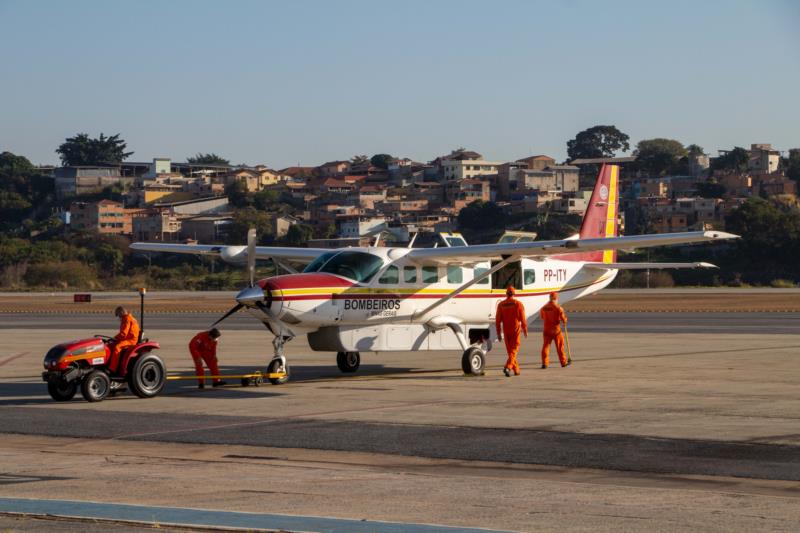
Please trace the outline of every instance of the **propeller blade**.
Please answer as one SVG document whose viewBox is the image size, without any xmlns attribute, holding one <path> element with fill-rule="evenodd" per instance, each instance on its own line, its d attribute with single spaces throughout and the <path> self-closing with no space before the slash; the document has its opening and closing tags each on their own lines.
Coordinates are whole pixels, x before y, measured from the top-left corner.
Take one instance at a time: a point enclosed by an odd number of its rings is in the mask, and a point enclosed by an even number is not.
<svg viewBox="0 0 800 533">
<path fill-rule="evenodd" d="M 232 308 L 227 312 L 220 318 L 212 324 L 212 328 L 214 327 L 221 322 L 240 310 L 244 305 L 239 303 Z"/>
<path fill-rule="evenodd" d="M 256 244 L 256 228 L 249 228 L 247 235 L 247 266 L 249 278 L 249 286 L 254 288 L 255 284 Z"/>
</svg>

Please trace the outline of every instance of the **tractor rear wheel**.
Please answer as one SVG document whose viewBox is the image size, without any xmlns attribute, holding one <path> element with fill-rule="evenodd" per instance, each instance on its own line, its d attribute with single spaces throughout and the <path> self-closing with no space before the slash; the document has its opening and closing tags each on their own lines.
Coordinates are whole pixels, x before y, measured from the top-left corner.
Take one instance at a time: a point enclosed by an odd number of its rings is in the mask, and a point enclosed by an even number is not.
<svg viewBox="0 0 800 533">
<path fill-rule="evenodd" d="M 48 382 L 47 386 L 49 395 L 56 401 L 62 402 L 71 400 L 75 396 L 78 387 L 75 381 L 68 382 L 61 380 L 54 382 Z"/>
<path fill-rule="evenodd" d="M 107 374 L 100 370 L 93 370 L 84 378 L 81 384 L 81 392 L 85 400 L 89 402 L 98 402 L 103 400 L 108 396 L 111 389 L 111 383 Z"/>
<path fill-rule="evenodd" d="M 156 354 L 148 353 L 137 357 L 131 368 L 128 378 L 130 388 L 133 393 L 141 398 L 149 398 L 157 395 L 162 391 L 166 383 L 166 369 L 162 360 Z"/>
</svg>

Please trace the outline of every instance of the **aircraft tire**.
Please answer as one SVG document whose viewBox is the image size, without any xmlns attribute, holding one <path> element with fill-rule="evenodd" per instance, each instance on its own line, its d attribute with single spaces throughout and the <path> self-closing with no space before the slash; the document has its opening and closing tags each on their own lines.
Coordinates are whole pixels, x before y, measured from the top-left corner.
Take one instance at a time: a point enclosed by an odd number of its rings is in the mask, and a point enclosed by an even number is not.
<svg viewBox="0 0 800 533">
<path fill-rule="evenodd" d="M 483 375 L 485 368 L 485 361 L 486 361 L 484 352 L 479 348 L 475 347 L 471 347 L 463 352 L 462 359 L 462 370 L 467 375 Z"/>
<path fill-rule="evenodd" d="M 360 352 L 337 352 L 337 365 L 342 373 L 355 373 L 358 369 L 360 365 Z"/>
<path fill-rule="evenodd" d="M 285 372 L 285 376 L 277 378 L 268 378 L 271 384 L 276 385 L 280 385 L 285 383 L 289 380 L 290 376 L 290 368 L 287 363 L 284 370 Z M 267 369 L 267 373 L 271 374 L 273 373 L 277 373 L 280 367 L 280 359 L 273 359 L 268 365 Z"/>
</svg>

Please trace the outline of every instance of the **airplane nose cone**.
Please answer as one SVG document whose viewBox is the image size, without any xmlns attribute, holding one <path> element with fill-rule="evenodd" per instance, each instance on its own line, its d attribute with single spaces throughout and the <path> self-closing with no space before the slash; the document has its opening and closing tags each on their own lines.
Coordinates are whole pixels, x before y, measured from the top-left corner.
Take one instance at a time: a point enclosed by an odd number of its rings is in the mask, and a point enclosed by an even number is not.
<svg viewBox="0 0 800 533">
<path fill-rule="evenodd" d="M 235 298 L 238 304 L 253 306 L 256 302 L 260 302 L 264 300 L 264 291 L 260 287 L 256 286 L 257 287 L 249 287 L 239 292 Z"/>
</svg>

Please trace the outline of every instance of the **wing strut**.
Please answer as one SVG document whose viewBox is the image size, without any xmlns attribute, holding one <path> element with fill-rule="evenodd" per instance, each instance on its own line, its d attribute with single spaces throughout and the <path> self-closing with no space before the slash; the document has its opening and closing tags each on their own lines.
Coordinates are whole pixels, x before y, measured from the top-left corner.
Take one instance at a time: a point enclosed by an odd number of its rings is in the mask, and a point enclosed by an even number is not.
<svg viewBox="0 0 800 533">
<path fill-rule="evenodd" d="M 476 283 L 490 276 L 510 263 L 520 260 L 520 256 L 513 255 L 505 258 L 490 269 L 475 277 L 471 280 L 463 284 L 453 291 L 435 302 L 426 308 L 420 311 L 415 311 L 412 315 L 412 321 L 428 313 L 434 309 L 445 303 Z"/>
</svg>

